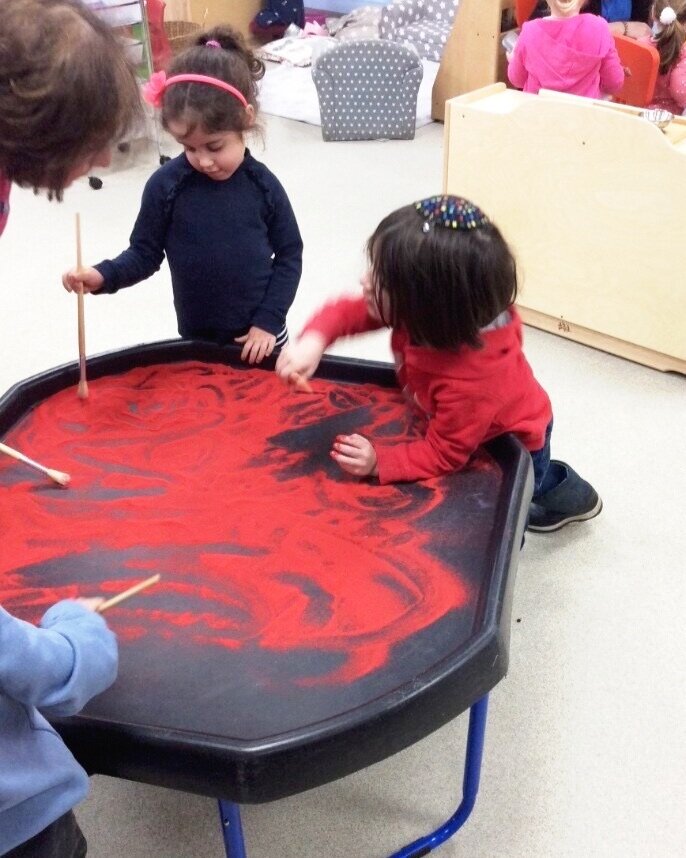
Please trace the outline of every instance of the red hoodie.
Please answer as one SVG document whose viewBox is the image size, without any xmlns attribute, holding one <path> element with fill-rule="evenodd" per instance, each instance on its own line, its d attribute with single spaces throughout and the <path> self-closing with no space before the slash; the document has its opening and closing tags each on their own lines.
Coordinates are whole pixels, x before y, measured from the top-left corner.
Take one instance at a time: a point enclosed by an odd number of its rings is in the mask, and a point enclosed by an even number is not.
<svg viewBox="0 0 686 858">
<path fill-rule="evenodd" d="M 624 84 L 624 71 L 619 59 L 608 24 L 603 18 L 589 14 L 581 14 L 566 18 L 544 18 L 525 22 L 508 66 L 508 77 L 513 86 L 535 94 L 542 88 L 594 98 L 618 92 Z"/>
<path fill-rule="evenodd" d="M 475 349 L 465 346 L 453 351 L 413 346 L 404 330 L 393 330 L 391 342 L 400 386 L 427 419 L 425 438 L 385 446 L 375 443 L 380 483 L 410 481 L 429 478 L 459 470 L 481 444 L 505 432 L 513 432 L 531 452 L 543 448 L 546 428 L 552 417 L 551 405 L 547 395 L 535 379 L 522 350 L 521 319 L 512 307 L 510 324 L 481 333 L 483 348 Z M 338 338 L 384 327 L 383 323 L 369 316 L 364 298 L 343 298 L 324 306 L 307 324 L 304 330 L 319 332 L 329 345 Z"/>
</svg>

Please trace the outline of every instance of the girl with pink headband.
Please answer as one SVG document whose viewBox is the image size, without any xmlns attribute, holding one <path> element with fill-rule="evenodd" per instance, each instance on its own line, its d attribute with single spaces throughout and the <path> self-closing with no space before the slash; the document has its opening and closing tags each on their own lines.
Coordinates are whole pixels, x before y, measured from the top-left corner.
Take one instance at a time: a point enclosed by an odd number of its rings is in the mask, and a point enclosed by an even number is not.
<svg viewBox="0 0 686 858">
<path fill-rule="evenodd" d="M 72 269 L 62 277 L 67 292 L 83 285 L 84 292 L 112 293 L 142 281 L 159 269 L 166 255 L 170 268 L 179 335 L 187 339 L 200 339 L 222 344 L 236 342 L 242 345 L 242 359 L 257 364 L 287 341 L 286 315 L 294 299 L 301 273 L 302 241 L 291 205 L 279 180 L 245 148 L 244 135 L 255 127 L 257 115 L 257 83 L 264 73 L 264 64 L 246 47 L 241 37 L 228 28 L 215 28 L 197 37 L 196 44 L 174 60 L 168 72 L 155 73 L 144 89 L 144 98 L 161 111 L 162 124 L 183 147 L 185 151 L 159 168 L 148 181 L 128 249 L 112 260 L 105 260 L 92 268 Z"/>
</svg>

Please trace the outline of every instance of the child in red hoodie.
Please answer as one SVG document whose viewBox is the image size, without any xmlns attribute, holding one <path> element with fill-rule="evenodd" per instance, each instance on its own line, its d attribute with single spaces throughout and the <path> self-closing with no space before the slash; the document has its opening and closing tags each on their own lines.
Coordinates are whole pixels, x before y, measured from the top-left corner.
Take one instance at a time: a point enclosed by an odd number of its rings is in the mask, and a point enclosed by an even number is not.
<svg viewBox="0 0 686 858">
<path fill-rule="evenodd" d="M 619 59 L 608 23 L 599 16 L 579 13 L 584 0 L 547 0 L 551 16 L 525 22 L 512 54 L 508 58 L 508 77 L 513 86 L 535 94 L 542 88 L 594 98 L 617 93 L 623 86 L 625 73 Z"/>
<path fill-rule="evenodd" d="M 391 445 L 355 434 L 335 438 L 331 455 L 343 470 L 359 477 L 378 476 L 380 483 L 421 480 L 460 470 L 481 444 L 503 433 L 513 432 L 532 454 L 535 484 L 528 529 L 552 532 L 569 522 L 593 518 L 603 506 L 595 490 L 565 463 L 550 459 L 551 404 L 523 355 L 521 321 L 513 306 L 517 290 L 515 261 L 499 231 L 477 207 L 461 197 L 439 196 L 398 209 L 381 222 L 367 244 L 371 270 L 362 278 L 363 295 L 358 298 L 343 298 L 325 306 L 308 323 L 298 341 L 281 351 L 275 370 L 287 382 L 297 373 L 306 378 L 314 373 L 326 348 L 338 338 L 390 326 L 398 380 L 411 404 L 425 420 L 425 437 Z"/>
</svg>

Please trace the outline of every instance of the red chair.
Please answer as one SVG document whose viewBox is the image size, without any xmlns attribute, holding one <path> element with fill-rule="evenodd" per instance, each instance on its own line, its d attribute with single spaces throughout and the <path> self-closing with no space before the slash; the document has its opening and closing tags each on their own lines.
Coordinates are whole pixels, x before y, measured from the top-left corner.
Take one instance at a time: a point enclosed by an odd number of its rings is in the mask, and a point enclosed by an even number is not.
<svg viewBox="0 0 686 858">
<path fill-rule="evenodd" d="M 640 42 L 622 35 L 614 35 L 615 44 L 621 64 L 630 70 L 631 74 L 625 78 L 625 82 L 621 91 L 614 96 L 613 100 L 619 103 L 642 107 L 646 107 L 652 100 L 659 69 L 660 59 L 657 49 L 648 43 Z"/>
<path fill-rule="evenodd" d="M 537 0 L 515 0 L 515 17 L 517 25 L 519 28 L 527 21 L 537 5 Z"/>
</svg>

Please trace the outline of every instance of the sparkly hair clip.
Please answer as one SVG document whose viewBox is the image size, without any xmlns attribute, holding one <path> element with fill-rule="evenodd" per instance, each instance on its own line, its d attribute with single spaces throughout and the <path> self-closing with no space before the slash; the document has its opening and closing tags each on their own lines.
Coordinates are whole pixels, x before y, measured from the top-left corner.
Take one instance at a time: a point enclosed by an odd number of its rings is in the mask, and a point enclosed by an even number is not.
<svg viewBox="0 0 686 858">
<path fill-rule="evenodd" d="M 211 39 L 204 43 L 205 47 L 214 48 L 220 48 L 221 50 L 221 45 L 218 41 L 214 39 Z"/>
<path fill-rule="evenodd" d="M 471 230 L 486 225 L 490 222 L 486 215 L 476 206 L 465 198 L 449 195 L 430 197 L 415 203 L 416 210 L 424 220 L 422 227 L 423 232 L 428 233 L 432 223 L 437 223 L 444 227 L 459 230 Z"/>
</svg>

